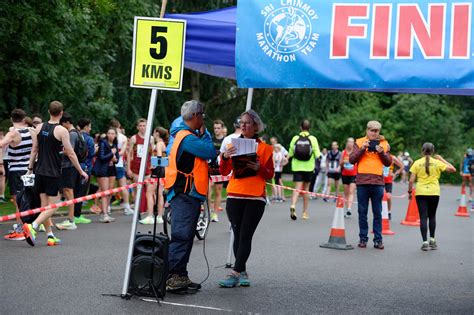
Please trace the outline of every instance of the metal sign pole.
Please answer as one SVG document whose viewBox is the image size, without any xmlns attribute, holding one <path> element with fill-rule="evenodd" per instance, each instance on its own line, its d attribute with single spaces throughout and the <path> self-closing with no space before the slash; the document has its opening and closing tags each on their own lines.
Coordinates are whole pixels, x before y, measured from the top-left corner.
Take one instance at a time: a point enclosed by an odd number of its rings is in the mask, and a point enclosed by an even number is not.
<svg viewBox="0 0 474 315">
<path fill-rule="evenodd" d="M 122 295 L 124 296 L 128 293 L 129 280 L 131 268 L 131 263 L 133 252 L 138 216 L 140 209 L 141 200 L 141 196 L 144 184 L 139 184 L 137 187 L 137 191 L 131 231 L 127 259 L 126 267 L 122 290 Z M 152 129 L 154 113 L 155 113 L 157 94 L 157 89 L 152 89 L 148 114 L 147 121 L 144 143 L 144 153 L 142 156 L 140 166 L 138 181 L 143 183 L 145 176 L 145 172 L 149 150 L 151 133 Z"/>
<path fill-rule="evenodd" d="M 246 111 L 250 110 L 252 107 L 252 102 L 254 89 L 253 88 L 249 88 L 248 91 L 246 106 Z"/>
</svg>

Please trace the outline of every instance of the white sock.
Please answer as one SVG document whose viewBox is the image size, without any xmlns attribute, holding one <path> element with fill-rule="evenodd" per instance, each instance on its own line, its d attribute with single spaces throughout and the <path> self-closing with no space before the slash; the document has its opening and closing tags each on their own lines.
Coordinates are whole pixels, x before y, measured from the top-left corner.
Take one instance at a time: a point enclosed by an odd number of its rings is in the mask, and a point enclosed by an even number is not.
<svg viewBox="0 0 474 315">
<path fill-rule="evenodd" d="M 54 238 L 54 236 L 53 232 L 48 232 L 47 235 L 47 237 L 51 237 L 50 236 Z"/>
<path fill-rule="evenodd" d="M 36 230 L 37 230 L 38 226 L 39 225 L 35 222 L 33 222 L 32 225 L 33 229 Z"/>
</svg>

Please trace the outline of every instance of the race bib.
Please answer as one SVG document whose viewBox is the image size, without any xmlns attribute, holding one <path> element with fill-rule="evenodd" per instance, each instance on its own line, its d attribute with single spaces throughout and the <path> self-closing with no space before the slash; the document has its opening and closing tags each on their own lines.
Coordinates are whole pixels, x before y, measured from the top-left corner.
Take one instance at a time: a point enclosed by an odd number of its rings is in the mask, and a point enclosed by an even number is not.
<svg viewBox="0 0 474 315">
<path fill-rule="evenodd" d="M 390 173 L 390 167 L 384 166 L 383 169 L 383 175 L 384 177 L 388 177 Z"/>
<path fill-rule="evenodd" d="M 352 170 L 354 169 L 354 165 L 348 162 L 345 162 L 344 165 L 344 169 L 347 170 Z"/>
<path fill-rule="evenodd" d="M 137 157 L 142 158 L 144 153 L 144 147 L 143 149 L 144 145 L 142 144 L 138 144 L 137 147 Z"/>
</svg>

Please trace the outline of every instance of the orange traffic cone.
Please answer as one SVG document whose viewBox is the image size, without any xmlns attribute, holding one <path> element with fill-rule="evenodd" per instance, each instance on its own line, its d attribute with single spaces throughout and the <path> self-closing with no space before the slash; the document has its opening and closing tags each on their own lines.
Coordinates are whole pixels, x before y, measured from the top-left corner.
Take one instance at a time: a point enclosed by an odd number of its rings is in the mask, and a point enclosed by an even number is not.
<svg viewBox="0 0 474 315">
<path fill-rule="evenodd" d="M 461 196 L 460 202 L 459 204 L 457 213 L 455 215 L 457 216 L 468 217 L 470 216 L 468 211 L 467 210 L 466 193 L 465 189 L 465 185 L 462 185 Z"/>
<path fill-rule="evenodd" d="M 415 189 L 413 189 L 412 192 L 412 197 L 409 201 L 409 203 L 405 219 L 400 223 L 403 225 L 416 226 L 420 226 L 419 210 L 418 209 L 415 196 Z"/>
<path fill-rule="evenodd" d="M 337 200 L 336 207 L 329 239 L 328 243 L 322 244 L 321 243 L 320 247 L 325 248 L 335 249 L 346 250 L 354 249 L 353 246 L 346 243 L 345 235 L 344 214 L 344 199 L 338 196 Z"/>
<path fill-rule="evenodd" d="M 388 212 L 388 204 L 387 199 L 388 201 L 387 194 L 384 190 L 384 193 L 382 201 L 382 234 L 385 235 L 392 235 L 396 234 L 390 229 L 390 222 Z"/>
</svg>

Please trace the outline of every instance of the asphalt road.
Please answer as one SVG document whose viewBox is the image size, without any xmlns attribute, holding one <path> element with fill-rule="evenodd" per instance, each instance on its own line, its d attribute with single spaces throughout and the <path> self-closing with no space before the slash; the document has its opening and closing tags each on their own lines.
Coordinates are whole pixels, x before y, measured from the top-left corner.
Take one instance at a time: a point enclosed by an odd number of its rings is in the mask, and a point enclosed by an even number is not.
<svg viewBox="0 0 474 315">
<path fill-rule="evenodd" d="M 105 293 L 121 293 L 130 228 L 130 218 L 117 214 L 117 222 L 109 224 L 98 223 L 98 217 L 93 216 L 94 224 L 80 226 L 77 230 L 56 233 L 64 241 L 61 246 L 47 248 L 45 234 L 40 234 L 37 247 L 32 248 L 24 242 L 0 240 L 0 314 L 31 312 L 41 314 L 118 314 L 141 313 L 198 314 L 238 313 L 253 314 L 375 313 L 429 313 L 472 314 L 474 310 L 474 257 L 473 218 L 455 217 L 459 187 L 442 187 L 442 196 L 438 210 L 438 225 L 437 236 L 439 251 L 420 252 L 421 240 L 418 228 L 400 225 L 407 208 L 407 199 L 395 199 L 392 229 L 397 235 L 384 237 L 385 251 L 372 248 L 341 251 L 319 248 L 319 244 L 328 240 L 335 204 L 313 199 L 310 204 L 310 220 L 290 222 L 287 202 L 269 206 L 255 235 L 248 270 L 252 284 L 250 288 L 220 289 L 215 282 L 229 271 L 221 267 L 226 261 L 229 235 L 227 221 L 224 214 L 220 216 L 221 222 L 211 225 L 206 244 L 206 252 L 211 268 L 211 273 L 201 292 L 193 295 L 168 295 L 161 307 L 153 302 L 134 299 L 128 301 L 115 297 L 101 296 Z M 189 267 L 191 279 L 201 282 L 206 276 L 207 270 L 203 254 L 203 242 L 196 240 Z M 357 216 L 346 220 L 346 234 L 348 243 L 356 246 L 358 239 Z M 394 195 L 403 194 L 407 186 L 396 184 Z M 11 225 L 1 224 L 0 231 L 4 235 Z"/>
</svg>

